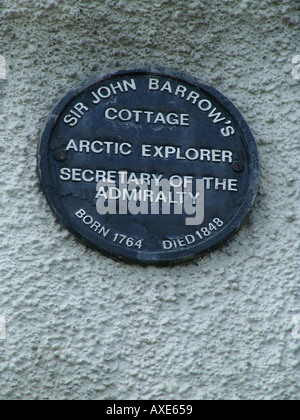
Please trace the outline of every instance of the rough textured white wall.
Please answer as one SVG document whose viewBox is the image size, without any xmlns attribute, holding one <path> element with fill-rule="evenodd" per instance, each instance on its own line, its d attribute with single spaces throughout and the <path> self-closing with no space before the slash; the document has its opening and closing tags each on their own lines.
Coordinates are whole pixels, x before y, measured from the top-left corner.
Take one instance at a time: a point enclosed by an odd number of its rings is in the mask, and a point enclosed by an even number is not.
<svg viewBox="0 0 300 420">
<path fill-rule="evenodd" d="M 292 322 L 294 316 L 300 314 L 299 284 L 299 183 L 297 190 L 299 144 L 299 82 L 292 77 L 292 57 L 299 53 L 299 0 L 238 1 L 234 0 L 155 0 L 151 1 L 123 0 L 86 1 L 82 0 L 1 0 L 0 53 L 6 58 L 7 81 L 1 80 L 0 137 L 1 178 L 0 261 L 0 315 L 6 318 L 6 340 L 0 340 L 0 398 L 47 398 L 122 399 L 135 398 L 242 399 L 299 398 L 300 344 Z M 230 243 L 193 263 L 172 268 L 145 268 L 118 263 L 82 246 L 56 220 L 38 186 L 35 156 L 38 139 L 48 113 L 60 97 L 79 82 L 92 75 L 115 67 L 129 68 L 145 64 L 155 64 L 182 70 L 214 86 L 231 99 L 244 115 L 258 142 L 262 167 L 261 189 L 250 219 Z"/>
</svg>

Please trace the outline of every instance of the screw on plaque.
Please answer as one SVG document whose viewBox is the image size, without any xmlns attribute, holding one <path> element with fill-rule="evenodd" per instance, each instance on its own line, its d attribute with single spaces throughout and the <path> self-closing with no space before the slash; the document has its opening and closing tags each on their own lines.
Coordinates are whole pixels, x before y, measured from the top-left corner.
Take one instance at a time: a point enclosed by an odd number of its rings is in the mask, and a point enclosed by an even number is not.
<svg viewBox="0 0 300 420">
<path fill-rule="evenodd" d="M 239 161 L 235 161 L 233 164 L 233 170 L 236 172 L 243 172 L 245 169 L 245 164 L 243 162 Z"/>
<path fill-rule="evenodd" d="M 59 149 L 54 152 L 54 156 L 55 160 L 60 161 L 58 162 L 62 162 L 66 160 L 67 158 L 65 151 L 63 149 Z"/>
</svg>

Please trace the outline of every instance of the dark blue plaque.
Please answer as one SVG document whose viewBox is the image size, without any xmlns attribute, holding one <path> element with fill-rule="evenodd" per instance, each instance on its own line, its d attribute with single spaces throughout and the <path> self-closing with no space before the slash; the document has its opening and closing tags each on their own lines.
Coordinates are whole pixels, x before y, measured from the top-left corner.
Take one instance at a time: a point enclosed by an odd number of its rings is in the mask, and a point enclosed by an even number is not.
<svg viewBox="0 0 300 420">
<path fill-rule="evenodd" d="M 129 262 L 136 262 L 144 264 L 163 264 L 185 261 L 209 251 L 222 243 L 237 231 L 252 207 L 259 185 L 259 162 L 256 143 L 246 122 L 232 103 L 215 89 L 205 85 L 194 78 L 172 71 L 150 68 L 119 72 L 88 80 L 66 95 L 55 108 L 49 117 L 41 138 L 38 154 L 38 171 L 42 188 L 54 212 L 65 226 L 83 242 L 107 255 Z"/>
</svg>

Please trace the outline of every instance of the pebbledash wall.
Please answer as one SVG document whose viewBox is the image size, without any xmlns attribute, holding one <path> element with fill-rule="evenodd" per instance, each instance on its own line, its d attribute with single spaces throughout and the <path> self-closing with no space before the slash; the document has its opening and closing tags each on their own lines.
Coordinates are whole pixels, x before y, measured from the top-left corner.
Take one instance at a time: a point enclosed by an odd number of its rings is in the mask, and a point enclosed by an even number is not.
<svg viewBox="0 0 300 420">
<path fill-rule="evenodd" d="M 296 0 L 237 1 L 233 0 L 120 0 L 85 1 L 81 0 L 1 0 L 0 48 L 1 60 L 0 157 L 1 161 L 0 280 L 0 399 L 299 399 L 300 392 L 299 171 L 299 105 L 300 73 L 299 27 L 300 3 Z M 41 130 L 52 107 L 67 91 L 90 76 L 117 68 L 126 69 L 146 65 L 156 65 L 181 70 L 220 90 L 239 108 L 249 124 L 257 140 L 261 162 L 261 185 L 255 205 L 247 222 L 233 239 L 219 249 L 189 264 L 166 268 L 131 266 L 108 259 L 78 243 L 68 231 L 57 222 L 39 187 L 36 171 L 36 150 Z"/>
</svg>

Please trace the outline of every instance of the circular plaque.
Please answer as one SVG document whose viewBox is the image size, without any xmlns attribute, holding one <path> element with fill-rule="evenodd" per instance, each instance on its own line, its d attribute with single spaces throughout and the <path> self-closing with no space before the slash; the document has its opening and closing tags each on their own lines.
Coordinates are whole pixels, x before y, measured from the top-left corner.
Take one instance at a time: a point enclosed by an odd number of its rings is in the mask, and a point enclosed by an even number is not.
<svg viewBox="0 0 300 420">
<path fill-rule="evenodd" d="M 41 138 L 38 154 L 38 171 L 42 187 L 50 205 L 63 224 L 81 241 L 105 254 L 125 261 L 146 264 L 164 264 L 188 260 L 209 251 L 222 243 L 238 230 L 252 206 L 257 192 L 259 181 L 259 162 L 256 143 L 246 122 L 232 103 L 215 89 L 205 85 L 194 78 L 172 71 L 149 68 L 118 72 L 86 81 L 65 96 L 55 108 L 49 117 Z"/>
</svg>

